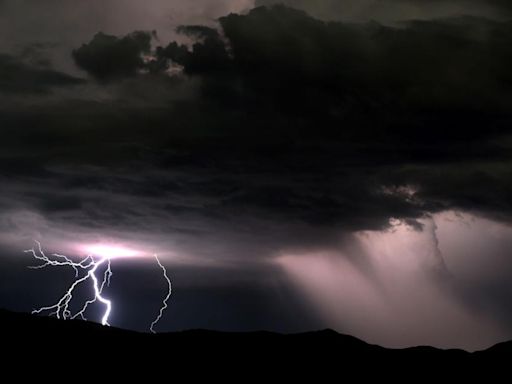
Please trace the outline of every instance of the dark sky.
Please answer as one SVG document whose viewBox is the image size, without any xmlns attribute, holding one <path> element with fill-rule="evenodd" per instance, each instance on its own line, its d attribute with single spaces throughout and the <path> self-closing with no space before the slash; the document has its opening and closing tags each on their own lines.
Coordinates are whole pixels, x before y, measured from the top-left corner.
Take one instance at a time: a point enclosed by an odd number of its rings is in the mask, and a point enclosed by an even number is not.
<svg viewBox="0 0 512 384">
<path fill-rule="evenodd" d="M 83 257 L 79 250 L 86 244 L 121 244 L 149 255 L 158 253 L 168 269 L 175 287 L 168 311 L 159 326 L 164 331 L 194 328 L 295 332 L 329 327 L 386 346 L 430 345 L 474 349 L 512 338 L 512 227 L 512 128 L 512 6 L 506 1 L 336 0 L 256 1 L 228 0 L 72 1 L 0 0 L 0 294 L 0 306 L 23 312 L 53 302 L 74 277 L 72 271 L 26 269 L 34 262 L 23 251 L 39 239 L 48 251 Z M 115 300 L 111 324 L 146 331 L 166 288 L 153 259 L 115 260 L 113 283 L 107 294 Z"/>
</svg>

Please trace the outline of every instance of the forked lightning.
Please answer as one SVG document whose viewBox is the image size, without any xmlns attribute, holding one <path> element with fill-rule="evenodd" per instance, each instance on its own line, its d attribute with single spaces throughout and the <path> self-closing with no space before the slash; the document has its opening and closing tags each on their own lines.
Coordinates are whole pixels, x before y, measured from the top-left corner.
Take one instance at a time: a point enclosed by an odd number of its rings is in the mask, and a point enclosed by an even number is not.
<svg viewBox="0 0 512 384">
<path fill-rule="evenodd" d="M 112 259 L 122 257 L 116 252 L 106 252 L 102 255 L 91 254 L 87 256 L 79 262 L 73 261 L 70 257 L 55 253 L 49 256 L 44 251 L 40 242 L 35 240 L 36 247 L 25 251 L 30 254 L 41 263 L 35 266 L 28 267 L 32 269 L 42 269 L 48 267 L 69 267 L 75 272 L 75 279 L 62 296 L 55 304 L 39 308 L 32 311 L 33 314 L 38 314 L 47 313 L 51 316 L 55 316 L 59 319 L 66 320 L 80 318 L 87 321 L 86 314 L 88 307 L 96 303 L 100 303 L 104 308 L 103 314 L 101 320 L 102 325 L 109 326 L 109 319 L 112 309 L 112 302 L 103 295 L 105 287 L 109 287 L 111 278 L 113 274 L 111 266 Z M 162 303 L 162 306 L 157 317 L 150 325 L 150 332 L 155 333 L 155 327 L 161 319 L 165 310 L 168 308 L 168 301 L 172 293 L 172 285 L 167 273 L 166 269 L 159 259 L 157 255 L 154 256 L 159 266 L 162 270 L 168 286 L 168 291 Z M 89 283 L 92 285 L 92 292 L 91 297 L 84 302 L 79 311 L 73 313 L 70 307 L 76 296 L 75 293 L 78 288 Z M 103 272 L 101 282 L 98 278 L 100 268 L 103 268 Z"/>
</svg>

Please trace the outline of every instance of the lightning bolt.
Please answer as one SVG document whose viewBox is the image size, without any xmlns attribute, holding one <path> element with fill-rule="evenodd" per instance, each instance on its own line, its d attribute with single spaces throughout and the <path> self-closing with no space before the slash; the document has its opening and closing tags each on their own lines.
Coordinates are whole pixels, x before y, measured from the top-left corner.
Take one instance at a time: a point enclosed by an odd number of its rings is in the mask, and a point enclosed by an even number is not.
<svg viewBox="0 0 512 384">
<path fill-rule="evenodd" d="M 168 304 L 167 303 L 172 293 L 172 285 L 171 281 L 168 276 L 166 268 L 162 265 L 157 255 L 154 255 L 155 258 L 159 266 L 163 271 L 163 275 L 168 285 L 168 292 L 162 303 L 162 307 L 161 307 L 158 315 L 152 323 L 150 327 L 150 331 L 153 333 L 156 333 L 154 329 L 154 328 L 163 316 L 163 312 L 168 308 Z"/>
<path fill-rule="evenodd" d="M 58 254 L 51 254 L 55 259 L 50 258 L 43 250 L 40 242 L 36 241 L 37 249 L 33 248 L 24 252 L 29 253 L 37 260 L 43 261 L 41 265 L 28 267 L 32 269 L 42 269 L 49 266 L 66 267 L 71 267 L 75 272 L 75 276 L 76 280 L 71 284 L 56 304 L 39 308 L 32 311 L 32 314 L 40 314 L 44 312 L 48 312 L 60 319 L 73 319 L 80 316 L 85 320 L 84 314 L 89 305 L 99 301 L 105 306 L 105 311 L 101 321 L 101 325 L 109 325 L 108 320 L 112 307 L 112 303 L 102 295 L 105 285 L 109 285 L 111 274 L 112 276 L 110 258 L 106 257 L 102 257 L 98 259 L 91 255 L 88 256 L 80 262 L 74 262 L 69 257 Z M 93 285 L 94 297 L 86 302 L 81 311 L 74 315 L 69 308 L 70 304 L 73 299 L 75 290 L 80 286 L 88 281 L 92 281 Z M 96 273 L 101 266 L 106 263 L 107 266 L 101 286 L 97 277 Z M 85 275 L 80 278 L 80 271 L 84 271 Z"/>
<path fill-rule="evenodd" d="M 102 304 L 105 309 L 100 323 L 105 326 L 110 326 L 109 319 L 112 309 L 112 302 L 103 296 L 103 292 L 105 288 L 110 286 L 110 282 L 113 275 L 111 263 L 111 257 L 107 256 L 98 257 L 93 255 L 89 255 L 77 263 L 67 256 L 55 253 L 49 256 L 44 251 L 39 241 L 34 241 L 37 246 L 23 252 L 31 254 L 34 258 L 42 263 L 28 268 L 33 269 L 42 269 L 48 267 L 69 267 L 75 272 L 75 279 L 65 292 L 55 304 L 32 310 L 32 314 L 38 314 L 47 313 L 51 316 L 55 316 L 59 319 L 65 320 L 81 318 L 83 320 L 88 320 L 85 316 L 86 312 L 90 306 L 98 302 Z M 80 310 L 76 313 L 72 313 L 70 306 L 74 298 L 76 289 L 89 282 L 92 282 L 92 289 L 93 293 L 92 297 L 85 301 Z M 168 284 L 168 292 L 157 317 L 151 324 L 150 331 L 155 334 L 154 326 L 159 322 L 168 306 L 168 301 L 172 292 L 172 286 L 165 267 L 161 263 L 157 255 L 154 255 L 159 267 L 162 269 L 164 277 Z M 101 281 L 97 277 L 98 271 L 101 267 L 105 267 Z"/>
</svg>

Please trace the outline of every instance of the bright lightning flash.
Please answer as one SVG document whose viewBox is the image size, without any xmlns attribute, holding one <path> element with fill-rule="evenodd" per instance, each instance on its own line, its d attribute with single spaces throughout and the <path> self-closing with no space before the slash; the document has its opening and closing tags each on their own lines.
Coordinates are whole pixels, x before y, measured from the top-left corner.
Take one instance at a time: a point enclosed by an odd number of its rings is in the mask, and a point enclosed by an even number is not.
<svg viewBox="0 0 512 384">
<path fill-rule="evenodd" d="M 167 309 L 168 306 L 167 303 L 172 293 L 172 285 L 165 268 L 161 263 L 157 255 L 155 255 L 155 258 L 160 268 L 162 269 L 164 277 L 165 278 L 168 285 L 168 292 L 166 296 L 163 301 L 163 304 L 156 319 L 153 321 L 150 327 L 150 330 L 152 333 L 156 333 L 154 329 L 154 328 L 163 316 L 163 312 Z"/>
<path fill-rule="evenodd" d="M 124 248 L 102 245 L 96 245 L 86 248 L 89 255 L 79 262 L 75 262 L 67 256 L 55 253 L 49 256 L 44 252 L 40 242 L 34 241 L 37 246 L 24 252 L 30 254 L 42 263 L 28 268 L 35 269 L 42 269 L 49 266 L 62 267 L 71 267 L 75 273 L 75 279 L 56 304 L 39 308 L 32 311 L 33 314 L 47 313 L 52 316 L 65 320 L 79 318 L 86 320 L 85 313 L 91 305 L 100 302 L 105 308 L 100 323 L 105 326 L 110 326 L 109 319 L 112 308 L 112 302 L 103 296 L 104 288 L 110 286 L 110 281 L 112 276 L 111 261 L 113 259 L 138 256 L 139 252 Z M 88 282 L 92 282 L 93 296 L 86 301 L 78 312 L 72 313 L 70 308 L 76 289 Z M 150 326 L 150 332 L 155 333 L 154 328 L 160 320 L 168 306 L 168 301 L 172 292 L 172 285 L 165 268 L 161 263 L 157 255 L 154 255 L 168 285 L 168 292 L 157 317 Z M 104 270 L 101 281 L 97 278 L 100 267 Z"/>
</svg>

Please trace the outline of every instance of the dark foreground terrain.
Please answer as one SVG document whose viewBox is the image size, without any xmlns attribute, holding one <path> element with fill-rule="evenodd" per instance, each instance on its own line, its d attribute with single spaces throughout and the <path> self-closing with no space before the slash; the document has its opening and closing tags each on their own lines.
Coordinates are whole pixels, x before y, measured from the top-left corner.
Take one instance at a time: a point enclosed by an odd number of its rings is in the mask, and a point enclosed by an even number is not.
<svg viewBox="0 0 512 384">
<path fill-rule="evenodd" d="M 485 374 L 485 381 L 507 381 L 498 374 L 510 364 L 506 361 L 512 357 L 512 342 L 499 344 L 487 350 L 471 353 L 460 350 L 441 350 L 429 347 L 420 347 L 404 349 L 388 349 L 366 343 L 358 339 L 329 330 L 291 335 L 284 335 L 266 332 L 244 333 L 227 333 L 199 330 L 153 335 L 105 327 L 94 323 L 79 321 L 61 321 L 56 319 L 9 312 L 0 310 L 2 357 L 0 364 L 5 369 L 14 369 L 21 374 L 42 375 L 45 379 L 57 378 L 57 383 L 71 378 L 69 374 L 86 375 L 107 374 L 111 377 L 121 378 L 131 374 L 144 376 L 146 382 L 153 378 L 173 380 L 180 382 L 199 379 L 203 382 L 221 379 L 243 383 L 256 379 L 270 382 L 275 379 L 303 379 L 309 382 L 353 382 L 349 377 L 405 380 L 409 382 L 421 381 L 426 378 L 444 380 L 447 374 L 459 378 L 466 377 L 476 379 L 475 373 Z"/>
</svg>

